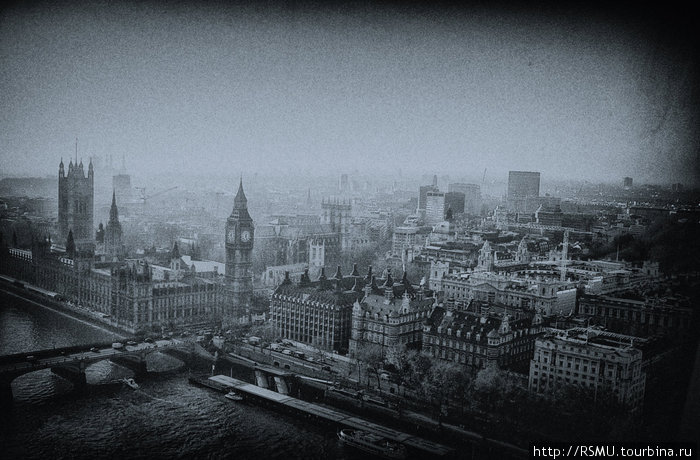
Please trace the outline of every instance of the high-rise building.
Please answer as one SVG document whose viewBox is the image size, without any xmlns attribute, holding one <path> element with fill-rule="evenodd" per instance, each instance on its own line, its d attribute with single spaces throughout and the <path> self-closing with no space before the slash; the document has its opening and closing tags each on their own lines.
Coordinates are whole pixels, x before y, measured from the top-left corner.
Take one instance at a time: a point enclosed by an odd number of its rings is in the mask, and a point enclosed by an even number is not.
<svg viewBox="0 0 700 460">
<path fill-rule="evenodd" d="M 445 201 L 445 193 L 439 192 L 427 192 L 426 198 L 425 219 L 426 223 L 431 224 L 444 221 L 446 208 Z"/>
<path fill-rule="evenodd" d="M 243 316 L 251 305 L 253 292 L 252 265 L 252 258 L 254 235 L 254 226 L 253 221 L 247 210 L 247 199 L 244 192 L 241 179 L 236 197 L 234 199 L 234 207 L 226 223 L 226 281 L 228 294 L 226 304 L 224 308 L 224 315 L 230 318 Z"/>
<path fill-rule="evenodd" d="M 430 185 L 420 186 L 419 190 L 418 211 L 425 211 L 426 207 L 427 195 L 428 192 L 439 192 L 438 186 Z"/>
<path fill-rule="evenodd" d="M 464 212 L 468 214 L 477 215 L 481 213 L 481 193 L 480 186 L 475 184 L 459 183 L 453 183 L 448 185 L 448 192 L 458 192 L 464 194 Z"/>
<path fill-rule="evenodd" d="M 92 162 L 89 163 L 87 176 L 85 175 L 82 161 L 78 164 L 69 163 L 67 175 L 65 171 L 62 159 L 59 166 L 58 201 L 58 221 L 60 242 L 65 244 L 69 233 L 72 230 L 74 240 L 77 248 L 83 248 L 94 244 L 93 213 L 94 187 L 94 174 Z"/>
<path fill-rule="evenodd" d="M 453 215 L 459 213 L 465 213 L 465 195 L 460 192 L 449 192 L 445 194 L 445 211 L 447 212 L 448 209 L 450 209 Z"/>
<path fill-rule="evenodd" d="M 633 185 L 633 178 L 629 177 L 624 177 L 623 182 L 623 184 L 624 188 L 628 189 L 632 187 Z"/>
<path fill-rule="evenodd" d="M 534 209 L 530 210 L 527 209 L 527 199 L 531 197 L 538 197 L 540 186 L 540 172 L 514 171 L 509 171 L 507 198 L 509 209 L 514 212 L 534 212 Z"/>
</svg>

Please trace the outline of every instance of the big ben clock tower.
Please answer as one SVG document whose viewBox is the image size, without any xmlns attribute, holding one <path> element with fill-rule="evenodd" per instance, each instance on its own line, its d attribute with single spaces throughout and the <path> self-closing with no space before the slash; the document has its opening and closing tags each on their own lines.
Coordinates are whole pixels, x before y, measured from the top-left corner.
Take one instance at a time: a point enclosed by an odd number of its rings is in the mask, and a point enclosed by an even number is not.
<svg viewBox="0 0 700 460">
<path fill-rule="evenodd" d="M 234 208 L 226 223 L 225 245 L 226 249 L 226 282 L 229 294 L 225 308 L 225 315 L 239 317 L 245 314 L 251 305 L 253 291 L 252 268 L 252 260 L 254 225 L 247 209 L 247 200 L 243 189 L 242 178 L 234 202 Z"/>
</svg>

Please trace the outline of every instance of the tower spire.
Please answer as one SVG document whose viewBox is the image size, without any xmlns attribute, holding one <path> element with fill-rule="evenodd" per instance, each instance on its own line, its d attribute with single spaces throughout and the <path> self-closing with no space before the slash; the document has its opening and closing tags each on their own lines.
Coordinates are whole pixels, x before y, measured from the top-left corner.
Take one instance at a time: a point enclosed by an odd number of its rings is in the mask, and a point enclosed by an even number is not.
<svg viewBox="0 0 700 460">
<path fill-rule="evenodd" d="M 244 192 L 242 182 L 242 175 L 239 184 L 239 188 L 236 195 L 234 199 L 234 208 L 239 209 L 243 209 L 247 208 L 247 199 Z"/>
</svg>

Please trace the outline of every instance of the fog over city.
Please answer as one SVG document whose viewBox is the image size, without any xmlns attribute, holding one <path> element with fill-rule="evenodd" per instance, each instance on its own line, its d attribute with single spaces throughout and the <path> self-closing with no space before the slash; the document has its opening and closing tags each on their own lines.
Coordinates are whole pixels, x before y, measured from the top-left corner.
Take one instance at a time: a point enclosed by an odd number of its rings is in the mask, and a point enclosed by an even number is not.
<svg viewBox="0 0 700 460">
<path fill-rule="evenodd" d="M 78 137 L 78 161 L 89 157 L 125 159 L 135 175 L 153 173 L 231 176 L 242 174 L 335 174 L 342 171 L 421 173 L 428 162 L 432 171 L 479 175 L 486 168 L 503 181 L 508 170 L 541 170 L 543 177 L 619 181 L 622 176 L 633 176 L 637 182 L 698 184 L 698 99 L 691 27 L 679 12 L 583 10 L 572 7 L 529 9 L 367 3 L 351 6 L 296 3 L 280 6 L 277 2 L 197 3 L 31 3 L 7 8 L 0 13 L 0 175 L 55 175 L 59 159 L 73 159 Z"/>
</svg>

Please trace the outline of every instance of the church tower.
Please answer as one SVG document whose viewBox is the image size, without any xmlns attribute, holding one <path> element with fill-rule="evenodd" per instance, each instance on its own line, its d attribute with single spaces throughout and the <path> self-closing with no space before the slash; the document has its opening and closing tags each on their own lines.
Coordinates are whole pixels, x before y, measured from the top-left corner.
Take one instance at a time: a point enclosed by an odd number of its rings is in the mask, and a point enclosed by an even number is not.
<svg viewBox="0 0 700 460">
<path fill-rule="evenodd" d="M 224 313 L 227 317 L 240 317 L 247 313 L 252 301 L 253 290 L 252 267 L 252 257 L 254 234 L 254 223 L 247 210 L 247 199 L 244 192 L 241 179 L 238 191 L 234 201 L 234 207 L 231 214 L 227 220 L 225 240 L 226 254 L 226 283 L 228 293 Z"/>
<path fill-rule="evenodd" d="M 119 260 L 123 257 L 122 232 L 121 224 L 119 222 L 115 191 L 113 191 L 113 197 L 110 212 L 110 217 L 105 229 L 104 242 L 105 252 L 110 261 Z"/>
</svg>

